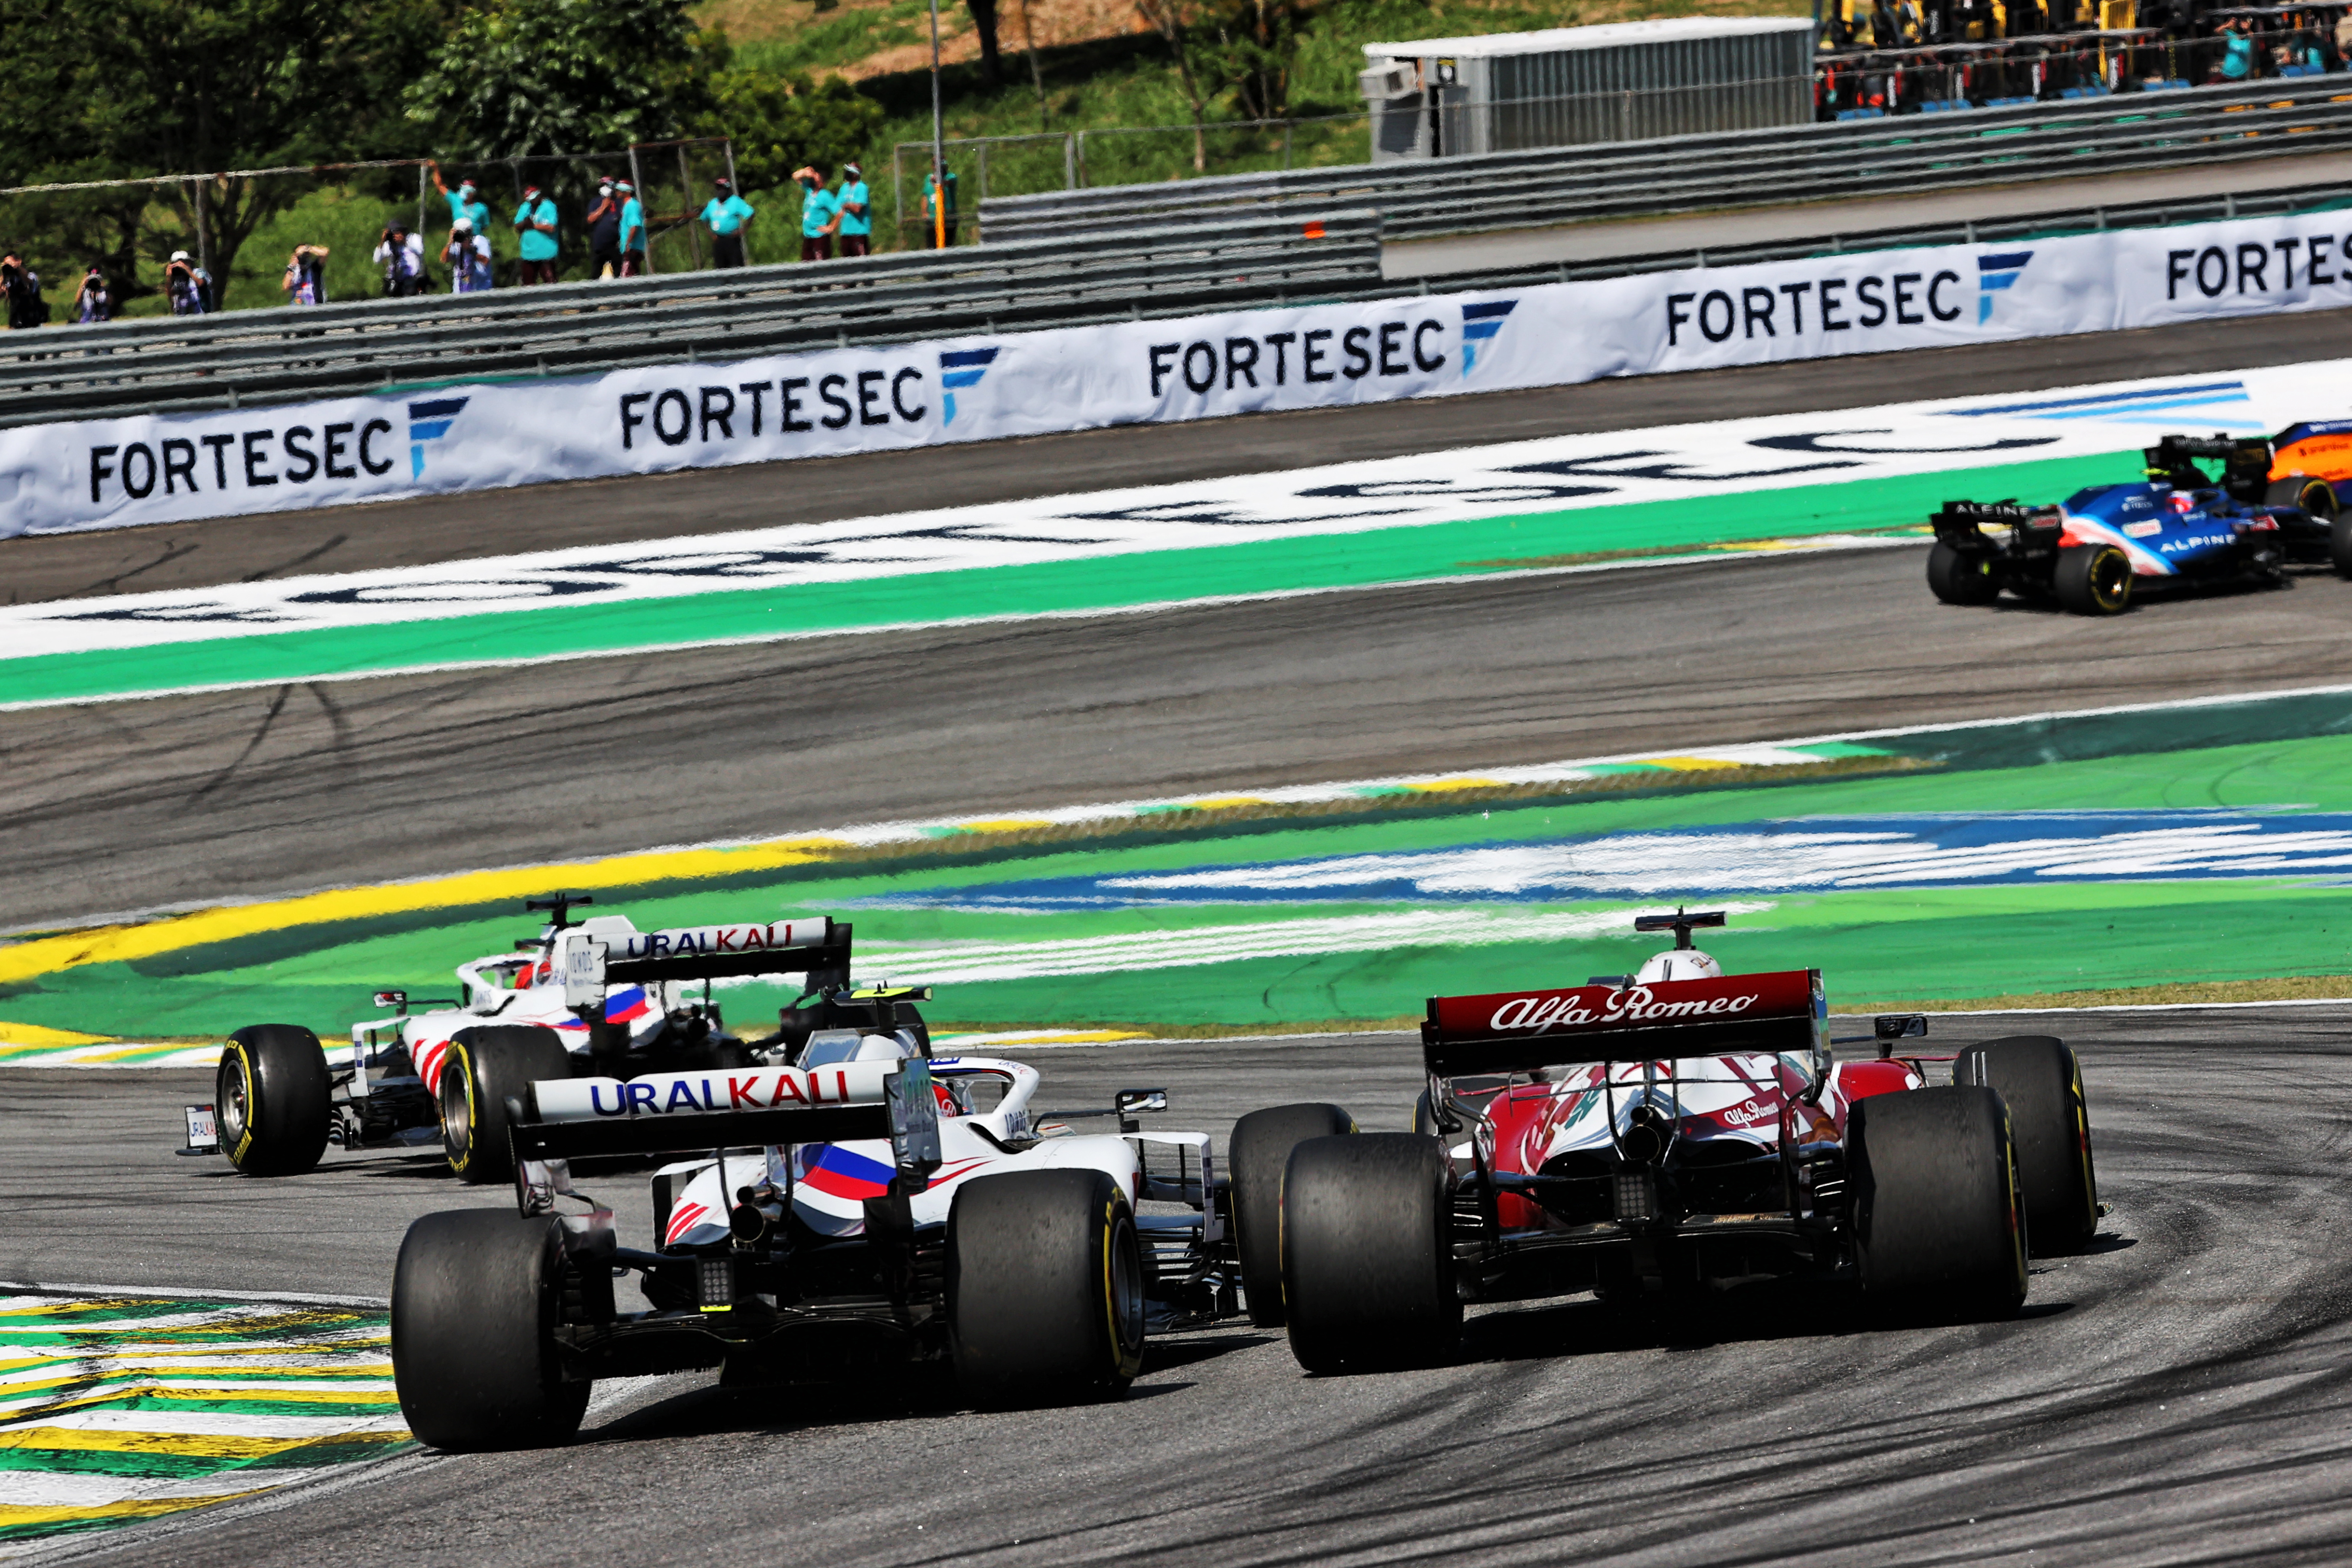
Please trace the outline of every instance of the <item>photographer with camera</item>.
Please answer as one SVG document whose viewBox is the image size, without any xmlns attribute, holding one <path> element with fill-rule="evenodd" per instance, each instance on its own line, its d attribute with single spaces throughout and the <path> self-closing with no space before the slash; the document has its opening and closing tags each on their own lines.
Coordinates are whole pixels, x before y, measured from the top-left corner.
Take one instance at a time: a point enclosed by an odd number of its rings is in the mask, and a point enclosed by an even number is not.
<svg viewBox="0 0 2352 1568">
<path fill-rule="evenodd" d="M 451 270 L 451 293 L 461 294 L 489 290 L 493 285 L 490 241 L 488 236 L 476 233 L 470 222 L 461 218 L 454 223 L 441 258 Z"/>
<path fill-rule="evenodd" d="M 325 266 L 330 247 L 305 244 L 295 246 L 285 271 L 281 288 L 291 306 L 319 306 L 328 302 Z"/>
<path fill-rule="evenodd" d="M 210 313 L 215 308 L 209 275 L 196 264 L 185 250 L 173 251 L 165 269 L 163 285 L 173 316 L 188 316 Z"/>
<path fill-rule="evenodd" d="M 7 324 L 10 330 L 26 330 L 45 325 L 47 319 L 48 306 L 40 297 L 42 286 L 38 276 L 14 252 L 0 256 L 0 290 L 5 290 L 7 311 Z"/>
<path fill-rule="evenodd" d="M 108 283 L 100 266 L 94 263 L 87 268 L 73 303 L 74 319 L 78 324 L 101 323 L 112 320 L 115 314 L 115 307 Z"/>
<path fill-rule="evenodd" d="M 426 286 L 423 237 L 411 232 L 404 220 L 395 217 L 385 224 L 380 242 L 371 258 L 383 268 L 386 298 L 408 298 L 423 293 Z"/>
</svg>

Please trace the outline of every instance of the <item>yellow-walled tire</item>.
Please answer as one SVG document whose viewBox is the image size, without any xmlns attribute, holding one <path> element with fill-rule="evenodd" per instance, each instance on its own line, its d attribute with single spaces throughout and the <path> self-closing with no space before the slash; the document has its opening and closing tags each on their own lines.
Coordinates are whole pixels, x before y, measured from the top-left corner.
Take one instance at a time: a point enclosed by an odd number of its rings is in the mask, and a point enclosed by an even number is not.
<svg viewBox="0 0 2352 1568">
<path fill-rule="evenodd" d="M 238 1029 L 224 1046 L 215 1076 L 215 1111 L 223 1152 L 241 1173 L 257 1176 L 303 1174 L 318 1165 L 328 1142 L 331 1123 L 331 1080 L 320 1043 L 312 1031 L 297 1026 L 264 1025 Z"/>
</svg>

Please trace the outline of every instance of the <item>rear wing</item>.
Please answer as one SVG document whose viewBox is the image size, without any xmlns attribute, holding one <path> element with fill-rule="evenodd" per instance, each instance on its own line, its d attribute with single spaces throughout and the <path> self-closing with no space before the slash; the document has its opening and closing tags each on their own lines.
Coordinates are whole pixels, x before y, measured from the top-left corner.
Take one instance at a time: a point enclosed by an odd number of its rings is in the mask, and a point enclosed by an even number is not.
<svg viewBox="0 0 2352 1568">
<path fill-rule="evenodd" d="M 2059 509 L 2052 506 L 2023 506 L 2012 499 L 1996 502 L 1948 500 L 1928 521 L 1938 538 L 1976 540 L 1987 524 L 1999 528 L 2056 528 L 2060 521 Z"/>
<path fill-rule="evenodd" d="M 605 986 L 799 973 L 808 973 L 812 990 L 848 984 L 853 926 L 824 916 L 797 920 L 597 935 L 574 928 L 558 936 L 568 1006 L 578 1009 L 600 1006 Z"/>
<path fill-rule="evenodd" d="M 507 1102 L 520 1199 L 526 1215 L 545 1208 L 533 1195 L 570 1190 L 563 1168 L 572 1159 L 865 1140 L 891 1142 L 902 1192 L 922 1191 L 941 1159 L 937 1106 L 928 1061 L 918 1057 L 902 1062 L 846 1063 L 808 1069 L 788 1068 L 660 1073 L 625 1080 L 602 1077 L 539 1081 Z"/>
<path fill-rule="evenodd" d="M 1433 1079 L 1528 1071 L 1538 1068 L 1622 1060 L 1661 1060 L 1738 1051 L 1827 1053 L 1827 1003 L 1818 969 L 1640 984 L 1593 984 L 1570 989 L 1429 999 L 1423 1034 L 1425 1068 Z"/>
</svg>

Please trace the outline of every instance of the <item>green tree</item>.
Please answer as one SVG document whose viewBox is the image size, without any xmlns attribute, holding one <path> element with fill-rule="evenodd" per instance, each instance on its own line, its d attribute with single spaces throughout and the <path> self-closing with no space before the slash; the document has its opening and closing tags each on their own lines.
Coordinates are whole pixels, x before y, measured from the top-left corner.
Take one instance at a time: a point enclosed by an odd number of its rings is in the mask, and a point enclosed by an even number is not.
<svg viewBox="0 0 2352 1568">
<path fill-rule="evenodd" d="M 397 83 L 413 71 L 445 20 L 435 0 L 35 0 L 11 16 L 9 48 L 0 52 L 0 176 L 10 184 L 184 174 L 333 161 L 359 146 L 380 157 L 403 153 L 411 132 L 398 114 Z M 305 185 L 283 180 L 205 181 L 200 232 L 196 184 L 173 182 L 143 193 L 112 192 L 49 204 L 58 244 L 80 244 L 125 261 L 142 250 L 155 258 L 185 236 L 197 236 L 221 278 L 254 228 L 297 200 Z M 177 234 L 158 221 L 159 212 L 177 216 Z"/>
<path fill-rule="evenodd" d="M 880 131 L 882 108 L 837 75 L 814 83 L 804 72 L 781 76 L 730 67 L 714 74 L 709 81 L 709 104 L 690 124 L 695 135 L 730 137 L 739 186 L 747 194 L 784 186 L 794 169 L 813 163 L 833 170 L 865 154 Z"/>
<path fill-rule="evenodd" d="M 430 67 L 406 89 L 406 114 L 437 144 L 481 160 L 606 150 L 678 136 L 686 121 L 710 107 L 710 76 L 727 58 L 724 37 L 698 34 L 683 0 L 488 0 L 467 9 Z"/>
</svg>

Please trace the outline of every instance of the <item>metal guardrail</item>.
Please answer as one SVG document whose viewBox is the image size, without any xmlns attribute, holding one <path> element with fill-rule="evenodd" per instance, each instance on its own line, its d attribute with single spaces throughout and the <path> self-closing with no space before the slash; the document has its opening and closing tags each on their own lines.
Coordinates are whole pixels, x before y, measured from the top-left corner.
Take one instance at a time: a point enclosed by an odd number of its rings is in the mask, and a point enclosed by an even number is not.
<svg viewBox="0 0 2352 1568">
<path fill-rule="evenodd" d="M 545 373 L 583 374 L 643 364 L 850 343 L 875 346 L 957 334 L 1139 319 L 1288 302 L 1405 300 L 1427 294 L 1503 291 L 1564 282 L 1944 245 L 2000 244 L 2088 232 L 2352 208 L 2352 194 L 2293 191 L 2137 203 L 1997 220 L 1914 226 L 1842 236 L 1508 268 L 1414 280 L 1381 278 L 1377 220 L 1362 213 L 1326 218 L 1327 240 L 1310 243 L 1290 219 L 1214 231 L 1228 237 L 1256 230 L 1255 258 L 1245 249 L 1213 251 L 1220 265 L 1251 260 L 1255 273 L 1213 278 L 1196 292 L 1117 283 L 1116 250 L 1056 240 L 1045 247 L 1063 291 L 1058 305 L 985 315 L 995 298 L 1034 305 L 1019 278 L 1040 247 L 1007 245 L 947 254 L 961 261 L 1019 255 L 1024 259 L 988 286 L 955 304 L 926 310 L 919 283 L 903 280 L 908 308 L 884 310 L 847 272 L 856 262 L 671 278 L 658 291 L 641 284 L 559 286 L 495 301 L 507 314 L 488 318 L 475 296 L 416 321 L 419 300 L 334 307 L 289 321 L 294 313 L 244 312 L 207 323 L 154 322 L 22 334 L 74 348 L 42 357 L 0 337 L 0 427 L 75 417 L 192 411 L 383 389 L 386 384 L 536 374 L 534 331 L 551 348 Z M 156 356 L 139 351 L 141 373 L 123 378 L 100 333 L 144 333 Z M 475 357 L 410 350 L 416 331 L 471 337 Z M 254 351 L 244 373 L 214 371 L 208 353 L 233 346 Z M 316 325 L 331 311 L 346 314 L 326 359 Z M 1181 230 L 1155 240 L 1155 258 L 1182 251 Z M 797 300 L 810 308 L 805 320 L 765 321 Z M 646 290 L 612 303 L 612 289 Z M 249 331 L 257 317 L 275 330 Z"/>
<path fill-rule="evenodd" d="M 0 428 L 102 415 L 194 411 L 368 392 L 395 384 L 578 374 L 625 367 L 1175 315 L 1337 295 L 1380 281 L 1379 220 L 1359 212 L 1325 214 L 1310 224 L 1286 216 L 1041 242 L 438 297 L 58 327 L 0 334 Z"/>
<path fill-rule="evenodd" d="M 1181 211 L 1190 222 L 1223 208 L 1244 213 L 1310 210 L 1324 204 L 1378 211 L 1387 239 L 1555 226 L 1564 224 L 2052 181 L 2352 148 L 2352 75 L 2035 105 L 1528 152 L 1038 194 L 988 201 L 981 209 L 982 236 L 992 243 L 1125 230 Z"/>
</svg>

